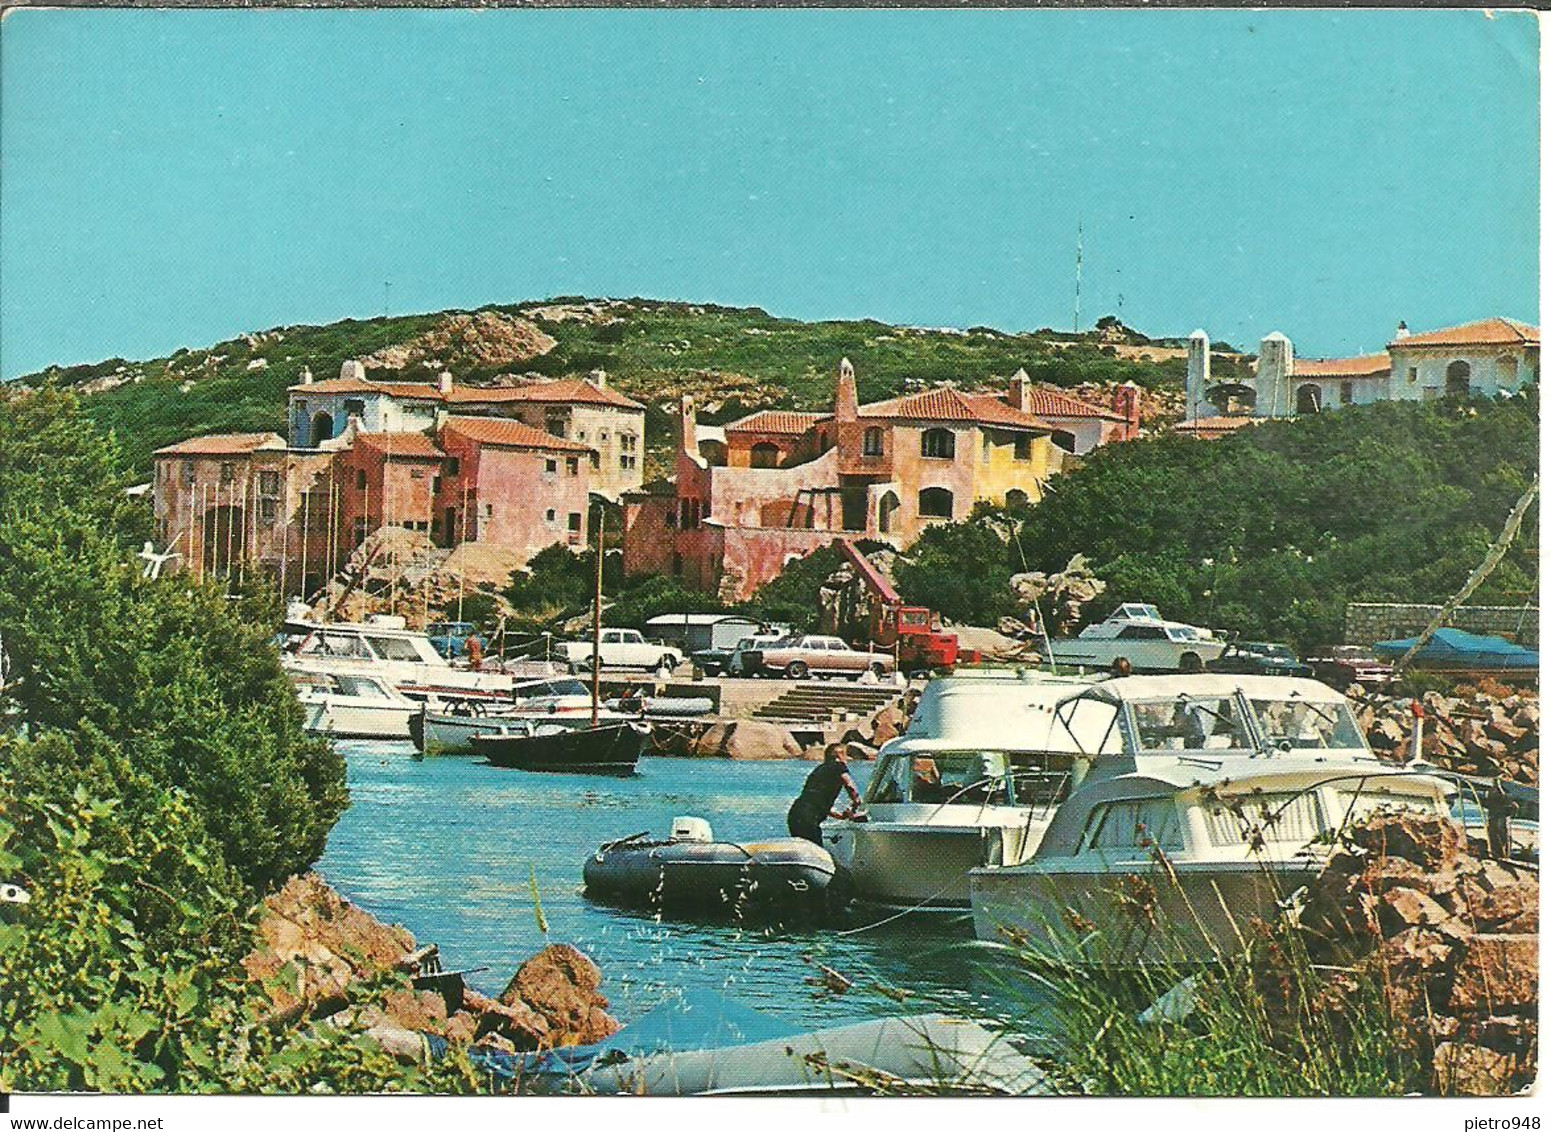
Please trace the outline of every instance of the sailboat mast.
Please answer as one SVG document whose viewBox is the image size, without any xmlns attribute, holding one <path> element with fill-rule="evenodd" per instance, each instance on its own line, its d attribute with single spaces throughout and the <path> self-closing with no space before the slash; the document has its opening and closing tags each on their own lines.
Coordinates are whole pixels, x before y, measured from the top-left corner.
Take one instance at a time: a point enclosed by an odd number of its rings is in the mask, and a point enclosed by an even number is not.
<svg viewBox="0 0 1551 1132">
<path fill-rule="evenodd" d="M 597 509 L 597 521 L 595 586 L 593 609 L 591 714 L 591 724 L 595 729 L 599 723 L 600 682 L 601 674 L 601 609 L 603 566 L 603 535 L 605 512 L 600 504 Z"/>
</svg>

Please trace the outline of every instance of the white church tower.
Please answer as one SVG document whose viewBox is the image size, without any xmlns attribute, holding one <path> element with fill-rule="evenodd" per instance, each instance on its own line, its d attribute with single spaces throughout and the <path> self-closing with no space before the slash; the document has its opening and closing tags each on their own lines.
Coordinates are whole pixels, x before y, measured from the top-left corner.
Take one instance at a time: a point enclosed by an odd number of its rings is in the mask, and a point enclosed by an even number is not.
<svg viewBox="0 0 1551 1132">
<path fill-rule="evenodd" d="M 1292 415 L 1293 409 L 1290 381 L 1293 364 L 1293 347 L 1291 341 L 1281 332 L 1272 332 L 1261 340 L 1255 378 L 1255 416 L 1260 417 L 1283 417 Z"/>
</svg>

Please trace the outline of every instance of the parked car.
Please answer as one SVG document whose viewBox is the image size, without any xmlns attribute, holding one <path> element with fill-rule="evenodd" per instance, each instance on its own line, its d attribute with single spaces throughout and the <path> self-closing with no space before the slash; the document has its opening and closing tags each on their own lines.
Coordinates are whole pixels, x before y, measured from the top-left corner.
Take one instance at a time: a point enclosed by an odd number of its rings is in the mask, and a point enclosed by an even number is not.
<svg viewBox="0 0 1551 1132">
<path fill-rule="evenodd" d="M 744 636 L 731 647 L 709 648 L 693 651 L 690 659 L 707 675 L 727 674 L 735 676 L 743 674 L 742 655 L 745 651 L 756 650 L 784 639 L 786 634 L 771 633 Z"/>
<path fill-rule="evenodd" d="M 1269 642 L 1234 642 L 1220 656 L 1206 664 L 1207 671 L 1220 673 L 1298 677 L 1309 677 L 1313 675 L 1312 668 L 1300 660 L 1288 645 Z"/>
<path fill-rule="evenodd" d="M 638 630 L 609 628 L 601 631 L 599 652 L 602 668 L 627 668 L 670 672 L 681 664 L 684 658 L 680 650 L 669 645 L 646 641 Z M 574 673 L 591 668 L 593 651 L 592 642 L 565 642 L 555 647 L 557 653 Z"/>
<path fill-rule="evenodd" d="M 462 621 L 433 623 L 427 630 L 428 639 L 438 655 L 450 659 L 461 655 L 466 641 L 469 637 L 477 635 L 477 626 L 473 623 Z"/>
<path fill-rule="evenodd" d="M 824 677 L 839 675 L 857 678 L 870 671 L 880 677 L 893 673 L 895 665 L 891 654 L 880 652 L 857 651 L 837 636 L 805 635 L 763 645 L 740 653 L 739 658 L 744 674 L 754 676 L 783 676 L 793 679 L 802 679 L 812 674 Z"/>
<path fill-rule="evenodd" d="M 1389 662 L 1377 658 L 1368 648 L 1358 645 L 1331 646 L 1306 659 L 1317 679 L 1341 691 L 1355 683 L 1370 688 L 1386 688 L 1394 682 L 1393 668 Z"/>
</svg>

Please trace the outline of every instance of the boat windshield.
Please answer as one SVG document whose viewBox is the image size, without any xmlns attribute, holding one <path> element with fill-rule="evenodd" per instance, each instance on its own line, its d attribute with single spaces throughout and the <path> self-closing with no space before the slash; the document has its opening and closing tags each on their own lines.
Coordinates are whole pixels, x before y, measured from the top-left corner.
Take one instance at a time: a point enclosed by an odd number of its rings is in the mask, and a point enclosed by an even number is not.
<svg viewBox="0 0 1551 1132">
<path fill-rule="evenodd" d="M 1062 800 L 1069 786 L 1070 758 L 1001 751 L 935 751 L 928 753 L 901 753 L 886 759 L 869 784 L 866 802 L 881 804 L 909 802 L 931 804 L 994 805 L 1041 805 Z"/>
<path fill-rule="evenodd" d="M 563 696 L 590 696 L 590 689 L 579 679 L 559 679 L 550 681 L 542 681 L 531 684 L 525 684 L 514 690 L 517 698 L 524 699 Z"/>
<path fill-rule="evenodd" d="M 322 632 L 314 635 L 306 641 L 298 651 L 300 655 L 314 655 L 358 659 L 373 659 L 362 638 L 354 633 Z"/>
<path fill-rule="evenodd" d="M 1202 639 L 1202 635 L 1194 627 L 1180 626 L 1174 626 L 1167 629 L 1168 638 L 1177 642 L 1189 642 Z"/>
<path fill-rule="evenodd" d="M 1201 749 L 1251 750 L 1250 733 L 1236 696 L 1191 696 L 1183 694 L 1169 699 L 1133 701 L 1129 704 L 1134 730 L 1140 749 L 1144 751 Z"/>
<path fill-rule="evenodd" d="M 418 662 L 423 659 L 421 654 L 412 641 L 404 638 L 379 636 L 371 636 L 369 640 L 371 647 L 382 657 L 388 660 Z"/>
<path fill-rule="evenodd" d="M 389 695 L 379 682 L 369 678 L 344 674 L 338 674 L 333 678 L 340 693 L 349 696 L 372 699 L 390 699 Z"/>
<path fill-rule="evenodd" d="M 1250 704 L 1256 723 L 1265 739 L 1271 746 L 1282 750 L 1316 749 L 1364 750 L 1365 745 L 1349 708 L 1345 703 L 1336 701 L 1319 703 L 1293 699 L 1250 699 Z"/>
</svg>

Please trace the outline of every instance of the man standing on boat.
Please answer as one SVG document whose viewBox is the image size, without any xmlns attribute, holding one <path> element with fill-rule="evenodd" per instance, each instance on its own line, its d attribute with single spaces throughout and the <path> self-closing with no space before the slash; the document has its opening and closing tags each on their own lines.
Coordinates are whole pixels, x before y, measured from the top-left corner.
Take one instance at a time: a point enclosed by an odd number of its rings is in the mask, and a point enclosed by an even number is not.
<svg viewBox="0 0 1551 1132">
<path fill-rule="evenodd" d="M 787 818 L 789 835 L 808 840 L 822 847 L 821 824 L 825 817 L 848 818 L 854 815 L 861 802 L 861 798 L 847 769 L 843 745 L 838 743 L 827 746 L 823 762 L 808 775 L 799 796 L 790 807 Z M 833 807 L 842 788 L 848 793 L 852 805 L 844 812 L 835 812 Z"/>
</svg>

